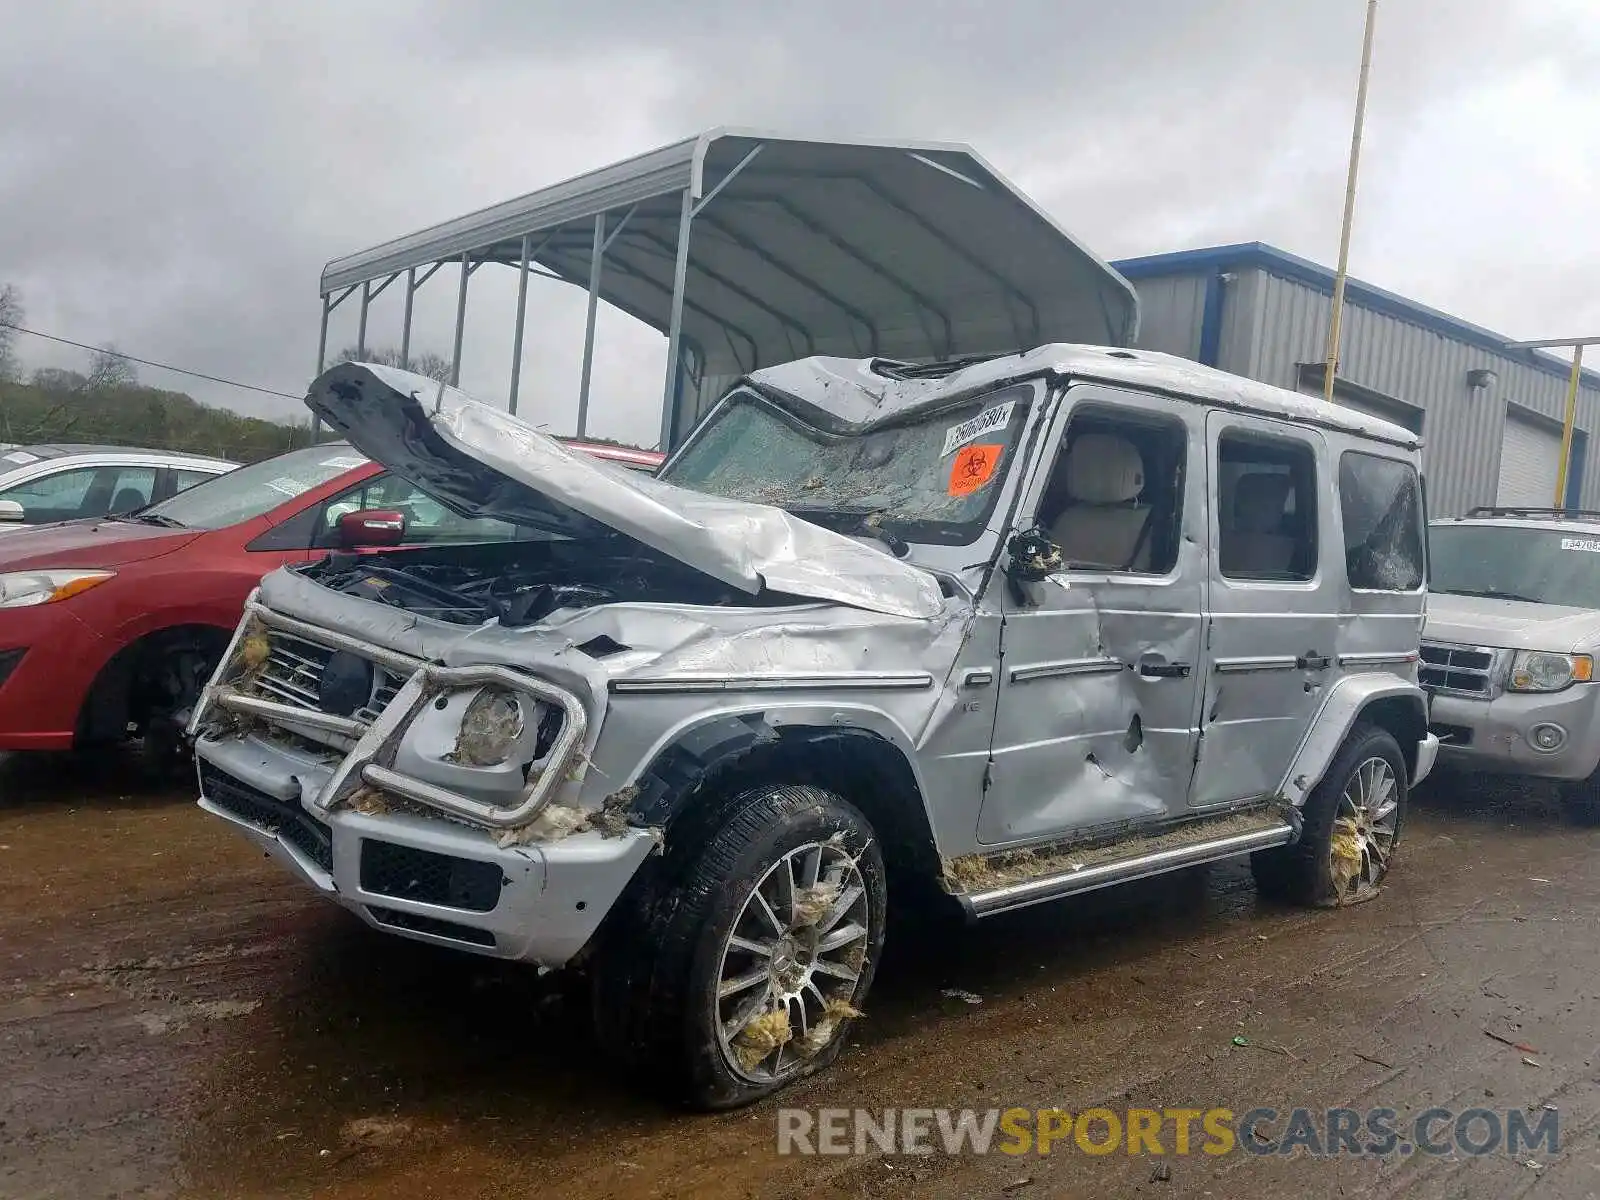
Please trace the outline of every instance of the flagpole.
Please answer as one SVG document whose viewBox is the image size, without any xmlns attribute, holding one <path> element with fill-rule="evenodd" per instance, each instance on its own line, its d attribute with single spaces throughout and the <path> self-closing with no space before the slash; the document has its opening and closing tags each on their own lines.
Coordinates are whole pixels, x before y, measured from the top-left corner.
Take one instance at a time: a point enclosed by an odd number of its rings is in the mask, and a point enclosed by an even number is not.
<svg viewBox="0 0 1600 1200">
<path fill-rule="evenodd" d="M 1339 251 L 1325 357 L 1324 398 L 1332 402 L 1340 350 L 1342 320 L 1357 181 L 1377 4 L 1377 0 L 1368 0 L 1354 122 L 1353 126 Z"/>
</svg>

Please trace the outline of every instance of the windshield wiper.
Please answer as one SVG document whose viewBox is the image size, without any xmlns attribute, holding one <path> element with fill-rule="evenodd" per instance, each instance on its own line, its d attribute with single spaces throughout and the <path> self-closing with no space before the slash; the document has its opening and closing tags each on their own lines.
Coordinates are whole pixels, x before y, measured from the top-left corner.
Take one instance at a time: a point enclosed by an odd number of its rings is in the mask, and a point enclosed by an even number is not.
<svg viewBox="0 0 1600 1200">
<path fill-rule="evenodd" d="M 183 523 L 163 514 L 151 512 L 138 512 L 124 515 L 118 519 L 133 521 L 155 525 L 166 528 L 182 529 L 186 527 Z"/>
<path fill-rule="evenodd" d="M 903 539 L 883 528 L 868 521 L 863 521 L 857 526 L 845 532 L 858 536 L 867 536 L 882 541 L 897 558 L 904 558 L 909 552 L 909 544 Z"/>
</svg>

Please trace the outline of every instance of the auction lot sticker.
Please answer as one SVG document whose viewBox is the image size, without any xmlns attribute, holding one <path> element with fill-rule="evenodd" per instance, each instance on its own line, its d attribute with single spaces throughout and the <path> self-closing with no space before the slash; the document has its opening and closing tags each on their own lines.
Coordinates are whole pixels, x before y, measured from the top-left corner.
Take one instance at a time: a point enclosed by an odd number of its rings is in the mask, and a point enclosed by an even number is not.
<svg viewBox="0 0 1600 1200">
<path fill-rule="evenodd" d="M 1004 428 L 1009 422 L 1015 406 L 1014 400 L 983 410 L 971 419 L 948 428 L 940 457 L 946 457 L 956 449 L 990 432 Z"/>
</svg>

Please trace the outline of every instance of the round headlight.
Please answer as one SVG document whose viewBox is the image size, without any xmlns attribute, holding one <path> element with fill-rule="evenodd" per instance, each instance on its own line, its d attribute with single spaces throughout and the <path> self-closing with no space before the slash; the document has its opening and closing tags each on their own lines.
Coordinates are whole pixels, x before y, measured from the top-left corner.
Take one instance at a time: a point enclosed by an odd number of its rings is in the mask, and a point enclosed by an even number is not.
<svg viewBox="0 0 1600 1200">
<path fill-rule="evenodd" d="M 503 688 L 486 685 L 469 703 L 464 712 L 455 750 L 455 759 L 467 765 L 487 767 L 502 764 L 511 753 L 523 732 L 524 720 L 521 702 L 515 694 Z"/>
</svg>

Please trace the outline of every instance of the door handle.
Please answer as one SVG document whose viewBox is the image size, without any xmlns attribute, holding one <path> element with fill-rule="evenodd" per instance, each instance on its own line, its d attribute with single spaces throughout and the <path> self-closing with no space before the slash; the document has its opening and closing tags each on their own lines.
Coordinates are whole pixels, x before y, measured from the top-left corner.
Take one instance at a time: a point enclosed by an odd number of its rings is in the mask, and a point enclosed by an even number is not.
<svg viewBox="0 0 1600 1200">
<path fill-rule="evenodd" d="M 1327 656 L 1321 655 L 1315 652 L 1309 652 L 1299 656 L 1296 660 L 1296 668 L 1317 671 L 1326 670 L 1331 664 L 1332 660 Z"/>
<path fill-rule="evenodd" d="M 1191 672 L 1191 665 L 1187 663 L 1171 663 L 1152 660 L 1141 660 L 1138 666 L 1138 671 L 1141 676 L 1149 678 L 1187 678 Z"/>
</svg>

